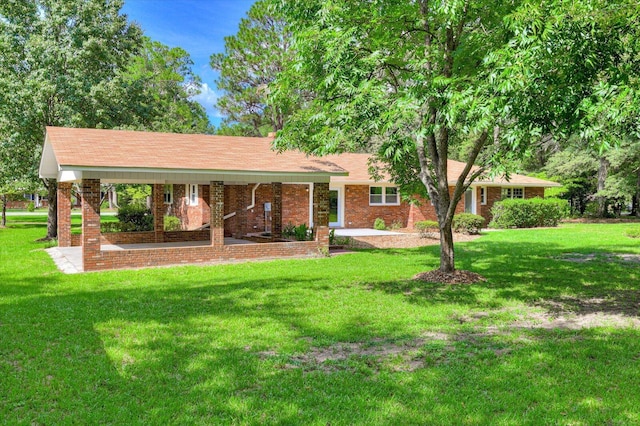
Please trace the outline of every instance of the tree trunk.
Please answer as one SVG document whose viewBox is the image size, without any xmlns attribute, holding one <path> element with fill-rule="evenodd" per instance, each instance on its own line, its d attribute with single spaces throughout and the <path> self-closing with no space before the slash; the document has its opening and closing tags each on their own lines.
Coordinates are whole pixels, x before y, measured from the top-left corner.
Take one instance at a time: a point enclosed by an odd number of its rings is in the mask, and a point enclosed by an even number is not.
<svg viewBox="0 0 640 426">
<path fill-rule="evenodd" d="M 55 179 L 46 179 L 46 184 L 48 191 L 47 195 L 49 204 L 48 211 L 47 233 L 46 238 L 49 239 L 53 239 L 57 238 L 57 183 Z"/>
<path fill-rule="evenodd" d="M 6 210 L 7 198 L 6 194 L 2 194 L 2 198 L 1 196 L 2 202 L 2 213 L 1 218 L 0 227 L 5 228 L 6 226 Z"/>
<path fill-rule="evenodd" d="M 453 237 L 452 230 L 450 222 L 447 224 L 445 224 L 440 227 L 440 243 L 441 247 L 440 254 L 440 271 L 447 273 L 452 273 L 455 269 L 455 263 L 454 248 Z"/>
<path fill-rule="evenodd" d="M 604 157 L 600 157 L 600 164 L 598 172 L 597 181 L 597 189 L 598 193 L 605 190 L 605 184 L 608 173 L 608 169 L 610 164 L 608 159 Z M 606 217 L 607 213 L 607 200 L 606 196 L 602 195 L 598 195 L 597 198 L 598 204 L 598 208 L 597 215 L 602 218 Z"/>
</svg>

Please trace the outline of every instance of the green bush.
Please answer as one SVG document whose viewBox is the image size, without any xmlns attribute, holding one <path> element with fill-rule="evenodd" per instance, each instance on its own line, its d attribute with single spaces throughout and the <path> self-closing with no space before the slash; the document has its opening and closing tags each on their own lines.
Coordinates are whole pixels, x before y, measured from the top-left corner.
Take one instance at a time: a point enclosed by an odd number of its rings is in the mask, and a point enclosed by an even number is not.
<svg viewBox="0 0 640 426">
<path fill-rule="evenodd" d="M 386 230 L 386 224 L 383 218 L 376 218 L 373 225 L 374 229 L 379 230 Z"/>
<path fill-rule="evenodd" d="M 295 232 L 296 226 L 289 222 L 283 227 L 282 232 L 282 237 L 287 239 L 294 238 L 295 236 Z"/>
<path fill-rule="evenodd" d="M 415 223 L 414 228 L 419 231 L 420 238 L 437 238 L 439 231 L 439 227 L 438 222 L 434 221 L 427 220 L 425 221 L 420 221 Z"/>
<path fill-rule="evenodd" d="M 123 229 L 121 232 L 132 232 L 149 231 L 153 230 L 153 217 L 150 210 L 143 206 L 127 205 L 119 208 L 117 215 L 118 220 L 123 224 L 129 224 L 127 225 L 123 225 Z M 125 231 L 124 228 L 128 228 L 131 227 L 132 229 Z"/>
<path fill-rule="evenodd" d="M 298 241 L 306 241 L 311 239 L 311 229 L 304 223 L 300 225 L 295 227 L 294 232 L 295 239 Z"/>
<path fill-rule="evenodd" d="M 167 231 L 178 231 L 182 229 L 181 221 L 178 217 L 174 216 L 166 215 L 168 216 L 164 216 L 164 230 Z"/>
<path fill-rule="evenodd" d="M 101 233 L 107 233 L 128 232 L 135 232 L 136 228 L 135 224 L 131 223 L 115 222 L 108 222 L 104 223 L 101 223 L 100 227 L 101 229 Z"/>
<path fill-rule="evenodd" d="M 493 216 L 490 226 L 497 228 L 517 228 L 548 227 L 557 226 L 558 222 L 568 216 L 568 205 L 566 200 L 554 199 L 531 198 L 533 199 L 507 199 L 495 203 L 491 211 Z"/>
<path fill-rule="evenodd" d="M 478 234 L 485 223 L 484 217 L 477 215 L 469 213 L 462 213 L 454 216 L 452 226 L 453 231 L 458 233 L 471 234 Z"/>
<path fill-rule="evenodd" d="M 30 212 L 34 212 L 35 210 L 35 206 L 34 202 L 30 202 L 27 206 L 27 211 Z"/>
</svg>

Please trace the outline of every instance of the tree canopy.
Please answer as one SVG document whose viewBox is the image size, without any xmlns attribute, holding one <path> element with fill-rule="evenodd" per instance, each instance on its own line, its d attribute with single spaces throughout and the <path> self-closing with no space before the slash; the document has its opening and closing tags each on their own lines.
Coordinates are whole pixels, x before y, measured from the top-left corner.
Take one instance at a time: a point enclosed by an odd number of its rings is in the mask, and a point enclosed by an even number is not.
<svg viewBox="0 0 640 426">
<path fill-rule="evenodd" d="M 291 44 L 291 35 L 284 20 L 272 6 L 273 0 L 260 0 L 253 4 L 246 17 L 241 20 L 237 34 L 225 38 L 225 52 L 213 54 L 210 61 L 212 68 L 220 72 L 220 76 L 216 83 L 218 88 L 224 93 L 219 99 L 216 106 L 225 117 L 222 122 L 222 132 L 228 134 L 258 136 L 281 129 L 286 118 L 296 105 L 286 99 L 282 99 L 276 104 L 267 104 L 268 87 L 292 57 Z"/>
</svg>

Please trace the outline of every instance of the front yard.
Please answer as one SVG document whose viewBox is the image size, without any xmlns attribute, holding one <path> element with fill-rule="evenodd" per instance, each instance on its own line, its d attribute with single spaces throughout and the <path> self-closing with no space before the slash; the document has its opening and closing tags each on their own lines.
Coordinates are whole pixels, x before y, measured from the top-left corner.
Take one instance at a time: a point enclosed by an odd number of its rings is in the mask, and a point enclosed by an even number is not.
<svg viewBox="0 0 640 426">
<path fill-rule="evenodd" d="M 624 235 L 639 224 L 569 224 L 557 229 L 497 231 L 457 246 L 457 267 L 479 273 L 488 279 L 481 284 L 452 286 L 418 283 L 410 277 L 438 265 L 438 246 L 409 249 L 370 250 L 322 259 L 268 262 L 206 267 L 181 267 L 68 275 L 59 273 L 43 249 L 47 244 L 32 242 L 44 235 L 44 223 L 21 224 L 13 220 L 8 229 L 0 229 L 0 419 L 7 424 L 364 424 L 640 424 L 640 241 Z"/>
</svg>

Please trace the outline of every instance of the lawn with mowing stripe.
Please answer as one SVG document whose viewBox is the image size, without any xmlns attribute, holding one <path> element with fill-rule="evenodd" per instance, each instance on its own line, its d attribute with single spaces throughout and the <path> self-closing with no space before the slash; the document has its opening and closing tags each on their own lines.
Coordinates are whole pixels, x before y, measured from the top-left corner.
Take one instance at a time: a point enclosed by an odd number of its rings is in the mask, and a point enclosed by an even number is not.
<svg viewBox="0 0 640 426">
<path fill-rule="evenodd" d="M 444 285 L 413 282 L 412 275 L 438 266 L 438 248 L 370 250 L 328 258 L 249 263 L 204 267 L 190 266 L 66 275 L 57 271 L 41 243 L 33 242 L 45 234 L 44 224 L 11 222 L 8 229 L 0 229 L 0 418 L 4 424 L 22 424 L 367 424 L 640 424 L 640 262 L 640 241 L 624 235 L 638 224 L 569 224 L 556 229 L 495 231 L 472 242 L 456 245 L 457 267 L 482 274 L 488 281 L 472 285 Z"/>
</svg>

